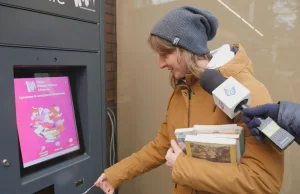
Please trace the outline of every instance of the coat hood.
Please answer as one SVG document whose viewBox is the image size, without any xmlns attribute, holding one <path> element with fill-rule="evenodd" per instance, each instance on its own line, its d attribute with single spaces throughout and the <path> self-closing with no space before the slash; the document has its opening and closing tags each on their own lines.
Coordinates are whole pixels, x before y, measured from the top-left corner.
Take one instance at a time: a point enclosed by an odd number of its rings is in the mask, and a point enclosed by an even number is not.
<svg viewBox="0 0 300 194">
<path fill-rule="evenodd" d="M 236 44 L 231 44 L 232 50 L 236 50 L 235 54 L 236 53 L 232 60 L 231 60 L 222 66 L 218 68 L 217 69 L 221 72 L 223 76 L 227 78 L 231 76 L 235 76 L 243 71 L 243 72 L 248 74 L 253 75 L 254 71 L 253 70 L 253 64 L 242 45 L 238 43 Z M 192 74 L 186 74 L 185 78 L 178 80 L 177 85 L 184 85 L 189 87 L 190 86 L 195 82 L 196 82 L 200 79 L 194 77 Z"/>
<path fill-rule="evenodd" d="M 234 44 L 230 46 L 237 48 L 237 51 L 233 59 L 223 66 L 219 68 L 219 71 L 226 77 L 234 76 L 238 74 L 242 71 L 249 73 L 252 75 L 253 75 L 253 64 L 249 57 L 248 56 L 245 50 L 241 44 Z"/>
</svg>

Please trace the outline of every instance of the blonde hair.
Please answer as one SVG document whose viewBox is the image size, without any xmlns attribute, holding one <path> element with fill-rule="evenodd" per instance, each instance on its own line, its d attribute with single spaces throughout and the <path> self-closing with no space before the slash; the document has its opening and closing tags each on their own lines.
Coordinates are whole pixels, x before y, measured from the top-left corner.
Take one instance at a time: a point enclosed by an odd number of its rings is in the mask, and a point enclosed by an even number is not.
<svg viewBox="0 0 300 194">
<path fill-rule="evenodd" d="M 201 74 L 201 73 L 206 69 L 197 65 L 197 61 L 200 59 L 206 58 L 209 62 L 213 56 L 209 53 L 204 55 L 197 55 L 190 52 L 182 48 L 173 46 L 172 43 L 161 38 L 156 36 L 150 35 L 148 38 L 148 43 L 152 49 L 160 55 L 165 55 L 170 54 L 176 51 L 180 53 L 178 60 L 179 63 L 185 65 L 187 68 L 187 72 L 192 74 L 194 77 L 199 78 Z M 170 82 L 172 87 L 175 87 L 177 81 L 172 73 L 170 73 Z"/>
</svg>

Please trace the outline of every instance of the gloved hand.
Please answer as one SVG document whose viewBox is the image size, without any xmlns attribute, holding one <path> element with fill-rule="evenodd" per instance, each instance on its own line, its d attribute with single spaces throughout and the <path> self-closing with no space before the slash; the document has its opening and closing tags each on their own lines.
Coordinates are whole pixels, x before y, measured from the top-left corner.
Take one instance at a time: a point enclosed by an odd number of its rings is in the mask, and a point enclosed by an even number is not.
<svg viewBox="0 0 300 194">
<path fill-rule="evenodd" d="M 259 119 L 256 118 L 259 117 L 264 119 L 268 117 L 269 117 L 275 121 L 276 122 L 277 122 L 279 109 L 279 104 L 264 104 L 266 105 L 262 105 L 255 107 L 251 108 L 247 108 L 242 111 L 243 113 L 242 120 L 247 126 L 250 130 L 251 135 L 256 136 L 257 140 L 261 141 L 263 137 L 262 133 L 256 128 L 259 127 L 261 123 Z"/>
</svg>

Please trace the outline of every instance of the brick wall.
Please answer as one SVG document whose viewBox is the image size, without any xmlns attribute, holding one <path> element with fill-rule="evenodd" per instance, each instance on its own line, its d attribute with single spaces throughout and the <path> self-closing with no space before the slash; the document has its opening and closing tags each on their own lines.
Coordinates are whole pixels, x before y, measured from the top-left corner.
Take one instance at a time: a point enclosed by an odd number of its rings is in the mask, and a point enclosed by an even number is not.
<svg viewBox="0 0 300 194">
<path fill-rule="evenodd" d="M 116 50 L 117 46 L 116 41 L 116 24 L 115 20 L 116 12 L 116 0 L 105 0 L 105 36 L 105 50 L 106 72 L 106 102 L 107 108 L 110 108 L 114 113 L 116 117 L 117 115 L 116 102 L 117 98 L 116 93 L 116 80 L 117 78 L 116 73 L 117 69 Z M 108 116 L 107 115 L 107 120 L 106 124 L 107 128 L 107 163 L 109 166 L 109 151 L 110 147 L 111 129 L 111 123 Z M 115 143 L 115 147 L 116 149 L 116 145 Z"/>
</svg>

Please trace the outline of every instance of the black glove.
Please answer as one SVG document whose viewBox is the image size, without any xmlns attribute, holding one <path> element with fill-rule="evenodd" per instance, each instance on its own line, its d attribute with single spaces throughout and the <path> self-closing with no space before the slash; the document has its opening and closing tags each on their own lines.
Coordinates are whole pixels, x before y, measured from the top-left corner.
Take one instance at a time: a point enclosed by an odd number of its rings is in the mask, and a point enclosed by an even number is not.
<svg viewBox="0 0 300 194">
<path fill-rule="evenodd" d="M 259 119 L 255 118 L 258 117 L 262 118 L 264 119 L 268 117 L 269 117 L 275 121 L 276 122 L 277 122 L 279 109 L 279 104 L 264 104 L 266 105 L 262 105 L 252 108 L 247 108 L 243 110 L 243 113 L 242 120 L 247 126 L 250 130 L 251 135 L 256 136 L 256 137 L 260 142 L 262 139 L 262 134 L 257 127 L 259 127 L 261 123 Z"/>
</svg>

